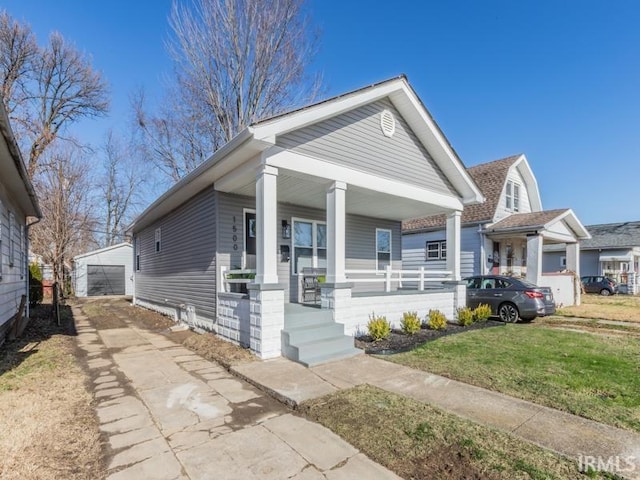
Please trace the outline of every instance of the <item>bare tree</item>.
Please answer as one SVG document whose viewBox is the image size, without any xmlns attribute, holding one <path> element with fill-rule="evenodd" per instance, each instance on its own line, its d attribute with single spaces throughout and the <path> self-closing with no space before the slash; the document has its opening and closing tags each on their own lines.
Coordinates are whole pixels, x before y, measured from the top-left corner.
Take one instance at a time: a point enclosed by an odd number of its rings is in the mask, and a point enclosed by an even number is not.
<svg viewBox="0 0 640 480">
<path fill-rule="evenodd" d="M 63 148 L 56 146 L 46 151 L 46 165 L 33 180 L 39 197 L 47 200 L 40 204 L 43 211 L 43 220 L 31 229 L 31 240 L 34 251 L 42 255 L 45 262 L 52 265 L 54 280 L 63 285 L 65 263 L 75 255 L 92 248 L 96 245 L 93 233 L 96 227 L 96 222 L 89 201 L 90 186 L 88 174 L 88 165 L 80 150 L 67 143 Z"/>
<path fill-rule="evenodd" d="M 131 219 L 132 209 L 135 205 L 137 189 L 141 184 L 144 176 L 134 171 L 133 166 L 127 164 L 127 153 L 121 142 L 115 136 L 113 132 L 109 131 L 103 148 L 105 177 L 102 183 L 102 199 L 104 203 L 105 214 L 104 221 L 104 234 L 103 246 L 110 246 L 123 241 L 126 224 Z"/>
<path fill-rule="evenodd" d="M 304 0 L 193 0 L 187 5 L 174 1 L 170 18 L 173 34 L 168 46 L 176 66 L 176 83 L 169 102 L 157 117 L 149 118 L 138 109 L 138 121 L 149 149 L 149 156 L 162 171 L 175 181 L 204 160 L 204 155 L 216 150 L 251 123 L 313 100 L 318 92 L 319 78 L 309 78 L 307 71 L 316 51 L 317 37 L 303 11 Z"/>
<path fill-rule="evenodd" d="M 27 96 L 26 87 L 38 49 L 34 34 L 29 27 L 21 24 L 10 17 L 5 10 L 0 15 L 0 92 L 5 100 L 5 105 L 8 112 L 11 116 L 18 106 L 22 105 Z"/>
<path fill-rule="evenodd" d="M 28 25 L 20 24 L 3 11 L 0 15 L 0 76 L 5 104 L 14 123 L 18 125 L 16 135 L 28 161 L 28 173 L 32 177 L 36 174 L 42 154 L 61 134 L 65 128 L 82 118 L 104 115 L 108 110 L 107 87 L 100 73 L 94 70 L 89 59 L 73 45 L 66 41 L 60 33 L 52 33 L 46 46 L 39 48 L 35 41 L 35 37 Z"/>
</svg>

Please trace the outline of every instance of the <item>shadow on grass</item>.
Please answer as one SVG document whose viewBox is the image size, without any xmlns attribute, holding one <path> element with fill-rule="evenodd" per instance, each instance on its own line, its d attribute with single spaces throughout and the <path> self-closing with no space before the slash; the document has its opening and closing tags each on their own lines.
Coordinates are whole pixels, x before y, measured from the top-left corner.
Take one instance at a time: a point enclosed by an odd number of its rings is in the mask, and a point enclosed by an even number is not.
<svg viewBox="0 0 640 480">
<path fill-rule="evenodd" d="M 73 336 L 77 335 L 72 312 L 70 307 L 66 305 L 60 305 L 59 309 L 60 315 L 60 322 L 59 326 L 52 304 L 40 304 L 30 308 L 30 320 L 21 337 L 11 341 L 7 339 L 0 349 L 0 376 L 18 366 L 32 355 L 38 352 L 38 345 L 55 335 L 64 335 Z"/>
</svg>

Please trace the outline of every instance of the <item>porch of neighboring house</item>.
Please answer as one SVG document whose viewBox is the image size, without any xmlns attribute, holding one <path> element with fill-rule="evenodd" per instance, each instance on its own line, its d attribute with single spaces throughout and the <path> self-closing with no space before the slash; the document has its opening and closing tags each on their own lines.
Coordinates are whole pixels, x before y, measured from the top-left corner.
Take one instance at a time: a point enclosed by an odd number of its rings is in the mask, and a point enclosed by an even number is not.
<svg viewBox="0 0 640 480">
<path fill-rule="evenodd" d="M 640 263 L 640 252 L 636 252 L 635 249 L 622 253 L 608 252 L 603 252 L 599 257 L 599 269 L 602 275 L 612 279 L 619 284 L 619 293 L 636 294 L 640 292 L 640 271 L 639 267 Z"/>
<path fill-rule="evenodd" d="M 484 255 L 488 265 L 486 273 L 490 273 L 524 278 L 531 283 L 552 288 L 557 305 L 580 305 L 580 249 L 579 240 L 590 237 L 588 233 L 570 209 L 562 210 L 546 211 L 512 215 L 484 229 Z M 565 248 L 565 262 L 563 270 L 556 272 L 543 274 L 542 263 L 543 248 L 544 244 L 563 244 Z"/>
<path fill-rule="evenodd" d="M 269 158 L 269 164 L 252 164 L 213 185 L 222 194 L 254 201 L 246 211 L 238 249 L 242 249 L 239 262 L 228 259 L 233 253 L 218 250 L 217 333 L 231 340 L 247 345 L 262 358 L 285 356 L 308 366 L 359 353 L 353 346 L 353 335 L 365 332 L 371 314 L 386 316 L 397 327 L 404 311 L 416 311 L 423 319 L 430 309 L 439 309 L 450 319 L 454 319 L 456 309 L 465 304 L 465 286 L 460 281 L 460 202 L 453 198 L 439 198 L 440 204 L 435 204 L 423 189 L 407 185 L 399 189 L 392 183 L 379 178 L 373 180 L 362 174 L 351 183 L 335 180 L 331 166 L 310 165 L 310 158 L 297 158 L 292 152 L 281 152 Z M 446 270 L 438 271 L 421 270 L 402 271 L 400 225 L 402 219 L 447 212 L 447 240 L 450 247 Z M 363 232 L 367 232 L 370 245 L 366 245 Z"/>
</svg>

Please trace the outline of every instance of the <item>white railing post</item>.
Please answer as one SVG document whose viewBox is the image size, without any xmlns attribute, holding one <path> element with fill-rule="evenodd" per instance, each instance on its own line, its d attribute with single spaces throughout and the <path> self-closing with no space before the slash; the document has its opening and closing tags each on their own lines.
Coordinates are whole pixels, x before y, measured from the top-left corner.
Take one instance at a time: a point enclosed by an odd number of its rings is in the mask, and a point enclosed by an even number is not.
<svg viewBox="0 0 640 480">
<path fill-rule="evenodd" d="M 425 275 L 425 270 L 423 266 L 421 266 L 419 270 L 419 285 L 418 287 L 419 291 L 424 291 L 424 284 L 425 278 L 424 273 Z"/>
<path fill-rule="evenodd" d="M 221 266 L 220 269 L 220 292 L 225 294 L 226 290 L 226 273 L 227 267 L 225 266 Z"/>
<path fill-rule="evenodd" d="M 385 292 L 390 292 L 391 290 L 391 283 L 392 269 L 391 265 L 387 265 L 385 269 Z"/>
</svg>

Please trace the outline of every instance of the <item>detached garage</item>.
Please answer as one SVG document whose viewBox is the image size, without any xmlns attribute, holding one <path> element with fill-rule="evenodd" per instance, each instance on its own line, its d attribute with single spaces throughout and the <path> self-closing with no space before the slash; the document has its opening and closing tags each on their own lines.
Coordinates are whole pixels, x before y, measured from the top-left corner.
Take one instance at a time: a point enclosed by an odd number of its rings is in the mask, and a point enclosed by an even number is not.
<svg viewBox="0 0 640 480">
<path fill-rule="evenodd" d="M 133 295 L 133 252 L 132 245 L 128 243 L 123 243 L 80 255 L 74 257 L 74 265 L 73 274 L 75 293 L 77 297 L 112 295 Z"/>
</svg>

